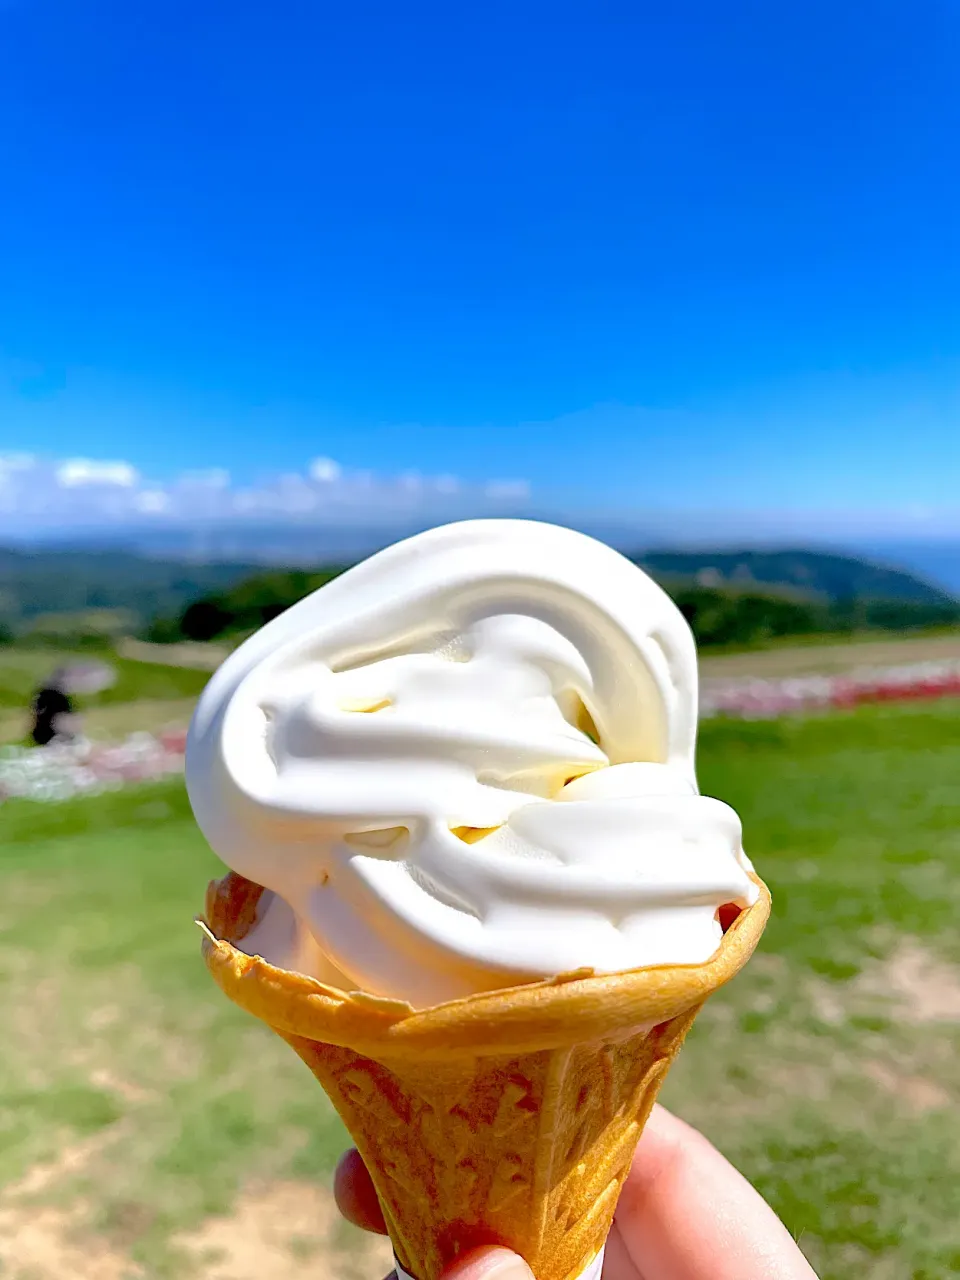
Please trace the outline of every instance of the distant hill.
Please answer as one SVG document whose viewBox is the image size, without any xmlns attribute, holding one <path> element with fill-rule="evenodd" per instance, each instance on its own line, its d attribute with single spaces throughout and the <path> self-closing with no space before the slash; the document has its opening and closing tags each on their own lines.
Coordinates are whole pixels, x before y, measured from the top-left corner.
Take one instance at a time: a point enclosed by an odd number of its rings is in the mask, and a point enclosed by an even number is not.
<svg viewBox="0 0 960 1280">
<path fill-rule="evenodd" d="M 717 551 L 687 551 L 655 550 L 642 552 L 634 558 L 656 578 L 692 580 L 702 586 L 744 589 L 752 586 L 794 591 L 808 597 L 832 602 L 849 601 L 898 601 L 927 605 L 948 605 L 957 601 L 949 592 L 906 571 L 850 556 L 799 549 L 767 551 L 745 549 Z"/>
<path fill-rule="evenodd" d="M 148 558 L 123 550 L 37 549 L 0 549 L 0 633 L 34 631 L 38 638 L 74 627 L 84 634 L 105 630 L 148 633 L 157 640 L 205 639 L 252 630 L 327 579 L 333 571 L 320 560 L 308 568 L 268 570 L 250 563 L 196 563 L 176 558 Z M 743 643 L 778 635 L 859 630 L 865 628 L 901 629 L 960 622 L 960 605 L 949 593 L 909 573 L 852 557 L 806 550 L 678 551 L 664 549 L 641 553 L 635 558 L 673 593 L 702 643 Z"/>
<path fill-rule="evenodd" d="M 0 624 L 17 629 L 41 616 L 107 611 L 128 614 L 137 628 L 159 614 L 174 615 L 199 596 L 228 587 L 249 576 L 254 567 L 248 564 L 193 564 L 178 560 L 155 560 L 120 551 L 38 550 L 32 551 L 0 548 Z"/>
<path fill-rule="evenodd" d="M 660 552 L 641 560 L 670 592 L 702 645 L 751 645 L 786 636 L 850 633 L 867 630 L 906 630 L 960 624 L 960 602 L 911 576 L 843 557 L 804 552 L 768 553 L 727 553 L 702 557 L 687 553 Z M 249 634 L 328 580 L 336 570 L 313 572 L 295 569 L 260 572 L 229 588 L 211 593 L 189 604 L 178 617 L 159 618 L 150 626 L 149 638 L 159 642 L 223 640 Z M 780 571 L 787 581 L 759 578 Z"/>
<path fill-rule="evenodd" d="M 863 551 L 866 556 L 876 562 L 906 567 L 910 571 L 939 584 L 948 590 L 960 595 L 960 541 L 946 539 L 932 540 L 914 539 L 909 541 L 881 543 L 864 546 Z"/>
</svg>

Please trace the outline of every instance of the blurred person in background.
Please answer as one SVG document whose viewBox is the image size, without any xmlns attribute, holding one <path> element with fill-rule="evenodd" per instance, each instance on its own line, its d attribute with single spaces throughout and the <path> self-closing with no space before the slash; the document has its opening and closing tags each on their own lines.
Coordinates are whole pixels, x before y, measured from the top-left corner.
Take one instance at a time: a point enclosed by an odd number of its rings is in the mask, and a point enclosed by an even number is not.
<svg viewBox="0 0 960 1280">
<path fill-rule="evenodd" d="M 33 721 L 30 738 L 36 746 L 46 746 L 55 739 L 70 740 L 74 737 L 74 708 L 67 689 L 66 672 L 57 669 L 34 695 L 31 706 Z"/>
</svg>

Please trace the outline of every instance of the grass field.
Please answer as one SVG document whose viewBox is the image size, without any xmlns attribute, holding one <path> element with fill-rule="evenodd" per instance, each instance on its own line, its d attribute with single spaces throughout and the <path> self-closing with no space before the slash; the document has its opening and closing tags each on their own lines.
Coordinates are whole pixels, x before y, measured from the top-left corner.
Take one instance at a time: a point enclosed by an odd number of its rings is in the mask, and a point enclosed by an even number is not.
<svg viewBox="0 0 960 1280">
<path fill-rule="evenodd" d="M 931 661 L 960 661 L 960 631 L 954 629 L 916 634 L 882 635 L 867 633 L 839 641 L 835 637 L 819 636 L 785 638 L 766 647 L 735 651 L 705 651 L 700 658 L 701 675 L 707 680 L 744 676 L 770 678 L 817 674 L 840 674 L 858 667 L 883 667 Z"/>
<path fill-rule="evenodd" d="M 22 741 L 30 728 L 29 706 L 33 692 L 57 667 L 93 659 L 105 661 L 115 669 L 117 680 L 111 687 L 92 697 L 76 699 L 77 710 L 82 713 L 84 731 L 91 736 L 115 739 L 135 730 L 157 730 L 169 724 L 184 726 L 189 720 L 195 700 L 209 677 L 209 670 L 118 656 L 110 652 L 96 653 L 40 647 L 0 646 L 0 743 Z"/>
<path fill-rule="evenodd" d="M 716 679 L 739 676 L 776 677 L 809 674 L 834 674 L 865 666 L 889 666 L 928 661 L 960 660 L 960 630 L 954 628 L 897 634 L 872 632 L 856 633 L 846 638 L 829 635 L 785 637 L 746 649 L 726 648 L 700 650 L 701 673 L 705 678 Z M 218 665 L 229 651 L 226 646 L 198 643 L 161 645 L 126 639 L 120 645 L 121 655 L 146 662 L 190 666 L 209 671 Z"/>
<path fill-rule="evenodd" d="M 327 1189 L 329 1171 L 345 1140 L 317 1085 L 288 1048 L 227 1003 L 206 975 L 192 918 L 217 865 L 192 824 L 181 786 L 170 783 L 56 807 L 17 802 L 0 807 L 0 1024 L 5 1028 L 0 1077 L 0 1271 L 5 1280 L 190 1280 L 303 1280 L 319 1276 L 378 1280 L 384 1260 L 335 1221 Z M 666 1087 L 664 1101 L 707 1132 L 772 1200 L 825 1280 L 936 1280 L 960 1272 L 960 1091 L 956 1067 L 960 1038 L 960 703 L 872 708 L 823 718 L 753 724 L 709 723 L 702 734 L 700 765 L 703 790 L 731 801 L 743 815 L 749 850 L 774 891 L 775 914 L 760 952 L 741 979 L 706 1006 Z"/>
</svg>

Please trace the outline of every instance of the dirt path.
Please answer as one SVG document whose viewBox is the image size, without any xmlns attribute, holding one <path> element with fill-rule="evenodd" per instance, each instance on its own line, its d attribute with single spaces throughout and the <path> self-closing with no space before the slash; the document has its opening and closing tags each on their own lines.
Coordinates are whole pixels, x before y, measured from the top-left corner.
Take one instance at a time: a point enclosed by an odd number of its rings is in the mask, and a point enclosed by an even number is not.
<svg viewBox="0 0 960 1280">
<path fill-rule="evenodd" d="M 319 1274 L 337 1280 L 370 1280 L 386 1274 L 393 1261 L 387 1240 L 362 1233 L 341 1221 L 328 1188 L 291 1180 L 249 1187 L 237 1200 L 230 1214 L 208 1219 L 170 1242 L 183 1258 L 182 1280 L 314 1280 Z M 149 1280 L 151 1273 L 131 1257 L 123 1243 L 91 1229 L 92 1206 L 79 1199 L 67 1204 L 44 1202 L 62 1181 L 81 1172 L 86 1163 L 119 1136 L 119 1125 L 90 1139 L 64 1148 L 56 1162 L 31 1169 L 19 1182 L 0 1193 L 0 1273 L 12 1280 L 131 1280 Z"/>
<path fill-rule="evenodd" d="M 140 662 L 168 666 L 177 666 L 214 671 L 230 652 L 229 647 L 212 644 L 186 642 L 171 644 L 157 644 L 126 637 L 117 643 L 117 653 L 121 657 Z"/>
<path fill-rule="evenodd" d="M 830 644 L 797 645 L 741 653 L 719 654 L 701 653 L 701 670 L 705 678 L 723 678 L 737 676 L 779 676 L 841 672 L 861 666 L 891 666 L 931 660 L 960 660 L 960 632 L 943 635 L 858 639 Z M 156 645 L 128 638 L 117 648 L 121 656 L 142 662 L 214 670 L 230 652 L 227 647 L 210 644 L 190 644 Z"/>
<path fill-rule="evenodd" d="M 807 674 L 835 674 L 861 667 L 889 667 L 928 661 L 960 661 L 960 631 L 949 635 L 919 636 L 885 639 L 857 640 L 834 644 L 802 645 L 741 653 L 713 655 L 701 652 L 700 669 L 704 680 L 720 680 L 737 677 L 780 677 Z"/>
</svg>

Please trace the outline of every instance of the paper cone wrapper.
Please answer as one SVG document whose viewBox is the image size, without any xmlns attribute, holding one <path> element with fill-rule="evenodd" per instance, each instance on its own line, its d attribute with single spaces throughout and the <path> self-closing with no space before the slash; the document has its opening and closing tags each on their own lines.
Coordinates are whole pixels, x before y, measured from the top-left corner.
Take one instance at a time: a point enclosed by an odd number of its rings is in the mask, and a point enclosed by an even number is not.
<svg viewBox="0 0 960 1280">
<path fill-rule="evenodd" d="M 349 1130 L 373 1178 L 399 1265 L 413 1280 L 433 1280 L 466 1249 L 495 1242 L 522 1254 L 538 1280 L 570 1280 L 594 1269 L 610 1228 L 620 1188 L 661 1083 L 704 999 L 738 973 L 754 950 L 769 914 L 770 894 L 759 880 L 759 899 L 730 924 L 713 959 L 701 965 L 646 968 L 602 977 L 586 970 L 415 1011 L 404 1003 L 334 988 L 245 954 L 234 946 L 252 925 L 261 888 L 232 873 L 209 887 L 203 949 L 207 965 L 222 990 L 241 1007 L 266 1022 L 297 1051 L 324 1088 Z"/>
</svg>

